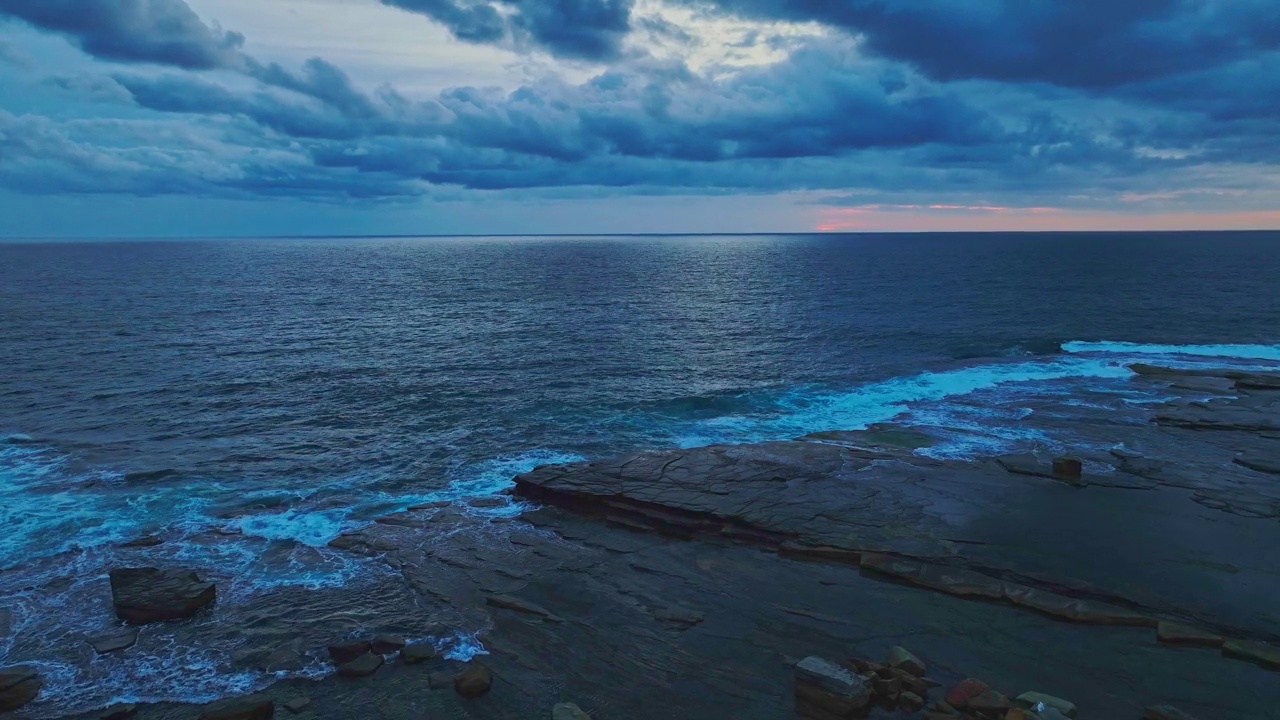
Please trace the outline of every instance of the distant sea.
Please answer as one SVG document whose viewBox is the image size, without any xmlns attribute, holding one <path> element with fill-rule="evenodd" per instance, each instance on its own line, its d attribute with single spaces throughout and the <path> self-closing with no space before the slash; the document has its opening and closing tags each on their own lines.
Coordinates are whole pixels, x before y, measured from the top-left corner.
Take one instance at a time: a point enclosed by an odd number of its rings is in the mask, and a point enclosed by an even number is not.
<svg viewBox="0 0 1280 720">
<path fill-rule="evenodd" d="M 220 578 L 220 613 L 282 588 L 342 586 L 371 571 L 358 559 L 324 547 L 338 533 L 410 505 L 501 492 L 514 474 L 544 463 L 603 457 L 633 449 L 781 438 L 896 419 L 949 427 L 949 439 L 927 452 L 960 457 L 1032 448 L 1051 441 L 1021 427 L 1029 398 L 1044 394 L 1102 393 L 1136 404 L 1161 400 L 1124 382 L 1130 361 L 1216 366 L 1280 364 L 1280 233 L 1202 233 L 280 239 L 0 244 L 0 618 L 0 663 L 37 660 L 50 683 L 44 712 L 90 707 L 114 699 L 209 699 L 262 681 L 250 673 L 220 671 L 232 649 L 162 647 L 131 669 L 43 659 L 32 649 L 102 625 L 104 574 L 119 561 L 117 544 L 153 533 L 166 541 L 153 552 L 162 562 L 202 568 Z M 212 529 L 240 533 L 204 541 Z"/>
</svg>

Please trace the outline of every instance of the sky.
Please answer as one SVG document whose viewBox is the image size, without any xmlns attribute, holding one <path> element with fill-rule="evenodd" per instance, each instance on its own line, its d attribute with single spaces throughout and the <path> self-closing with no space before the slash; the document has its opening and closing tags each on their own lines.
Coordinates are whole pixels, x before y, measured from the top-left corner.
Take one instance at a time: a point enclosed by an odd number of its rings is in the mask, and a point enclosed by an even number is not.
<svg viewBox="0 0 1280 720">
<path fill-rule="evenodd" d="M 1280 13 L 1273 0 L 0 0 L 0 237 L 59 237 L 446 234 L 1163 229 L 1280 229 Z"/>
</svg>

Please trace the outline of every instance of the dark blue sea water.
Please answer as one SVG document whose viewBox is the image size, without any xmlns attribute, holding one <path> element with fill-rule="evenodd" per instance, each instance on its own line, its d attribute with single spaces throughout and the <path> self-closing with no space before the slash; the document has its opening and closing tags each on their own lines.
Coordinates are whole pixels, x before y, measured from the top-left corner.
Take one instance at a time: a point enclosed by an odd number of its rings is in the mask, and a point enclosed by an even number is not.
<svg viewBox="0 0 1280 720">
<path fill-rule="evenodd" d="M 1050 441 L 1021 426 L 1026 397 L 1091 389 L 1137 403 L 1158 401 L 1120 383 L 1130 361 L 1257 365 L 1280 363 L 1280 233 L 311 239 L 0 244 L 0 528 L 0 662 L 36 660 L 50 679 L 47 712 L 104 703 L 109 698 L 206 698 L 255 684 L 262 678 L 221 670 L 228 648 L 154 648 L 146 670 L 43 659 L 31 648 L 111 623 L 101 589 L 123 541 L 154 533 L 167 541 L 153 551 L 161 561 L 200 567 L 220 580 L 220 613 L 282 588 L 345 585 L 375 571 L 324 545 L 341 531 L 416 503 L 499 492 L 513 475 L 541 463 L 603 456 L 637 448 L 781 438 L 899 418 L 951 427 L 951 440 L 928 452 L 964 456 Z M 211 529 L 243 533 L 208 542 Z"/>
</svg>

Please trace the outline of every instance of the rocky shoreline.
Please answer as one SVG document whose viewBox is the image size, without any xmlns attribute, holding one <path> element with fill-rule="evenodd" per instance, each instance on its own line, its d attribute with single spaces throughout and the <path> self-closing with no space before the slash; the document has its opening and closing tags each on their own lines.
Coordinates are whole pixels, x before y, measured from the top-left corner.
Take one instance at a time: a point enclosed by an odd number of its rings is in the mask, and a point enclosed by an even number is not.
<svg viewBox="0 0 1280 720">
<path fill-rule="evenodd" d="M 393 578 L 365 593 L 384 616 L 437 615 L 478 627 L 487 653 L 467 664 L 442 657 L 446 628 L 414 639 L 396 635 L 396 623 L 366 611 L 356 621 L 313 628 L 326 642 L 266 632 L 247 637 L 243 663 L 284 672 L 312 660 L 329 668 L 322 680 L 286 679 L 249 696 L 199 708 L 173 703 L 139 704 L 76 717 L 253 719 L 283 712 L 301 717 L 474 718 L 803 718 L 904 717 L 1016 720 L 1060 718 L 1272 718 L 1280 715 L 1280 572 L 1269 558 L 1280 552 L 1280 374 L 1138 366 L 1132 381 L 1162 388 L 1168 401 L 1123 412 L 1048 402 L 1027 419 L 1057 442 L 1026 454 L 964 460 L 930 455 L 941 430 L 889 424 L 768 443 L 647 451 L 614 459 L 541 467 L 515 478 L 513 496 L 475 504 L 526 504 L 522 513 L 493 516 L 446 503 L 418 506 L 337 538 L 330 546 L 385 563 Z M 138 567 L 112 574 L 116 610 L 125 621 L 169 627 L 194 613 L 217 613 L 214 586 L 189 572 Z M 0 711 L 16 711 L 39 696 L 39 668 L 0 667 Z M 93 641 L 100 652 L 128 653 L 138 629 L 125 627 Z"/>
</svg>

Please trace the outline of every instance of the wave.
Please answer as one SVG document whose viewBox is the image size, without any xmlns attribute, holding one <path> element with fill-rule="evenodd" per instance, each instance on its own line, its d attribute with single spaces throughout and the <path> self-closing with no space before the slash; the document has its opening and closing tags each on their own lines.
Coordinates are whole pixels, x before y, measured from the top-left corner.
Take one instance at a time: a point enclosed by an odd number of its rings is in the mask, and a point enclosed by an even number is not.
<svg viewBox="0 0 1280 720">
<path fill-rule="evenodd" d="M 807 388 L 786 393 L 775 401 L 773 412 L 754 415 L 725 416 L 686 424 L 675 431 L 679 446 L 688 447 L 719 442 L 745 442 L 785 439 L 820 431 L 857 429 L 896 418 L 920 403 L 937 402 L 985 390 L 1020 384 L 1077 378 L 1126 378 L 1132 374 L 1123 363 L 1108 359 L 1061 356 L 1042 360 L 1011 361 L 976 365 L 942 371 L 932 371 L 870 383 L 849 390 L 832 392 Z"/>
<path fill-rule="evenodd" d="M 1246 360 L 1280 361 L 1280 345 L 1252 344 L 1153 344 L 1111 341 L 1071 341 L 1062 344 L 1062 351 L 1069 353 L 1083 354 L 1154 355 L 1227 358 Z"/>
</svg>

